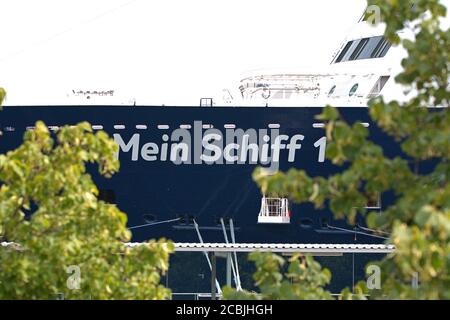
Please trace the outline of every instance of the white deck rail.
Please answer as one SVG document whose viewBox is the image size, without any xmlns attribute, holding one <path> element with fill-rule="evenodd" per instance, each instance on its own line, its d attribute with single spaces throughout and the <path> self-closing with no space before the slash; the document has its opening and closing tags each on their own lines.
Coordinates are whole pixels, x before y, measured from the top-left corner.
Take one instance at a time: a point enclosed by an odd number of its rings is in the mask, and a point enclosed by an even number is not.
<svg viewBox="0 0 450 320">
<path fill-rule="evenodd" d="M 175 252 L 251 252 L 255 251 L 281 253 L 325 254 L 361 253 L 382 254 L 392 253 L 396 250 L 394 245 L 380 244 L 277 244 L 255 243 L 175 243 Z M 126 247 L 134 247 L 144 245 L 147 243 L 126 243 Z M 10 246 L 15 244 L 12 242 L 2 242 L 0 246 Z"/>
</svg>

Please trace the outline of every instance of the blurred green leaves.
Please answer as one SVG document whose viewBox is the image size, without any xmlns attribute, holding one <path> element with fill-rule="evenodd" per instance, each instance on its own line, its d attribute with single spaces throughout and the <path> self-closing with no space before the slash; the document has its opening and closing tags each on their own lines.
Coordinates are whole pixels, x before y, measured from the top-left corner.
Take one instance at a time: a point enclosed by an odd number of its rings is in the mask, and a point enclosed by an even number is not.
<svg viewBox="0 0 450 320">
<path fill-rule="evenodd" d="M 0 87 L 0 109 L 6 96 L 6 92 L 5 89 L 4 89 Z"/>
<path fill-rule="evenodd" d="M 322 288 L 330 282 L 331 278 L 331 274 L 328 269 L 322 269 L 319 263 L 318 263 L 310 256 L 293 255 L 289 260 L 289 264 L 286 271 L 282 271 L 286 261 L 278 255 L 267 253 L 254 252 L 249 255 L 249 260 L 254 262 L 256 266 L 256 271 L 253 277 L 256 285 L 261 291 L 257 293 L 245 291 L 237 291 L 226 286 L 223 291 L 223 295 L 224 299 L 233 300 L 329 300 L 333 298 L 330 293 Z"/>
<path fill-rule="evenodd" d="M 123 243 L 130 240 L 131 235 L 126 226 L 127 216 L 114 205 L 98 200 L 98 190 L 86 170 L 86 163 L 96 164 L 100 174 L 108 177 L 118 171 L 119 163 L 116 158 L 117 144 L 103 132 L 93 133 L 90 125 L 86 123 L 59 128 L 54 139 L 43 122 L 37 122 L 34 130 L 26 131 L 23 144 L 15 150 L 0 156 L 0 240 L 20 244 L 20 250 L 15 246 L 2 247 L 0 251 L 0 299 L 56 299 L 58 294 L 63 294 L 65 299 L 167 299 L 171 291 L 160 284 L 161 276 L 167 271 L 169 254 L 173 251 L 173 245 L 166 240 L 150 241 L 145 245 L 134 248 L 125 247 Z M 72 266 L 80 269 L 80 288 L 76 290 L 67 285 L 72 275 L 66 270 Z"/>
<path fill-rule="evenodd" d="M 404 86 L 406 90 L 415 93 L 409 101 L 402 103 L 395 101 L 385 102 L 381 96 L 369 102 L 369 112 L 373 121 L 388 134 L 396 139 L 409 159 L 385 157 L 382 147 L 368 140 L 368 130 L 359 124 L 350 125 L 340 119 L 338 109 L 328 107 L 316 118 L 326 123 L 327 148 L 326 156 L 334 165 L 347 166 L 345 170 L 328 178 L 308 176 L 306 172 L 292 169 L 287 172 L 269 175 L 261 168 L 254 171 L 253 178 L 265 195 L 287 197 L 298 203 L 312 202 L 318 209 L 328 205 L 336 218 L 346 218 L 349 223 L 353 223 L 357 213 L 365 213 L 364 207 L 383 193 L 390 192 L 396 196 L 396 201 L 381 212 L 367 215 L 368 227 L 390 233 L 389 243 L 395 244 L 396 252 L 387 256 L 378 264 L 381 268 L 381 290 L 368 290 L 364 282 L 359 283 L 354 289 L 347 289 L 342 292 L 340 299 L 362 299 L 368 293 L 372 299 L 450 299 L 450 114 L 449 110 L 450 30 L 441 29 L 440 18 L 446 16 L 446 8 L 437 0 L 398 1 L 368 0 L 368 4 L 380 7 L 381 18 L 386 24 L 385 37 L 395 45 L 402 45 L 408 53 L 402 62 L 403 71 L 396 77 L 396 81 Z M 256 283 L 265 285 L 259 286 L 263 297 L 286 297 L 285 292 L 296 292 L 295 284 L 288 288 L 283 286 L 288 276 L 280 274 L 278 267 L 265 267 L 261 257 L 255 258 L 258 270 L 255 276 Z M 435 165 L 433 172 L 423 173 L 417 170 L 424 161 L 433 161 Z M 406 28 L 412 29 L 416 39 L 401 39 L 397 33 Z M 282 266 L 278 258 L 268 255 L 268 263 Z M 419 286 L 415 289 L 411 284 L 414 276 L 418 274 Z M 230 297 L 241 298 L 243 293 L 232 294 L 227 292 Z M 317 281 L 314 286 L 323 286 L 327 281 Z M 294 267 L 293 272 L 301 276 L 303 272 Z M 309 272 L 316 273 L 318 266 L 314 266 Z M 305 297 L 301 295 L 290 295 L 297 298 Z M 310 259 L 306 266 L 313 266 Z"/>
</svg>

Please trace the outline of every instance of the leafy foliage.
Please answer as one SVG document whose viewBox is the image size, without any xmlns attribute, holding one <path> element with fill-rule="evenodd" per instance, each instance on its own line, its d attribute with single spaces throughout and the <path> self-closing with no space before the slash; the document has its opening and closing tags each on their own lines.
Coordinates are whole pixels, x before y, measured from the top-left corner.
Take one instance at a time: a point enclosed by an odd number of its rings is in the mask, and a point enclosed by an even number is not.
<svg viewBox="0 0 450 320">
<path fill-rule="evenodd" d="M 3 102 L 6 96 L 6 91 L 2 88 L 0 86 L 0 109 L 1 107 Z"/>
<path fill-rule="evenodd" d="M 330 282 L 331 278 L 331 274 L 328 269 L 322 269 L 319 263 L 313 260 L 312 256 L 305 256 L 295 255 L 289 259 L 289 264 L 287 272 L 283 274 L 280 269 L 284 266 L 285 260 L 277 255 L 273 254 L 254 252 L 249 255 L 249 260 L 255 262 L 257 270 L 253 276 L 256 286 L 260 288 L 260 293 L 256 293 L 245 291 L 236 291 L 229 287 L 225 287 L 223 291 L 224 299 L 233 300 L 326 300 L 333 299 L 330 293 L 322 288 Z"/>
<path fill-rule="evenodd" d="M 352 224 L 358 212 L 364 213 L 363 209 L 356 209 L 377 198 L 380 193 L 393 192 L 396 196 L 396 202 L 381 213 L 372 213 L 367 216 L 368 227 L 390 233 L 389 243 L 396 244 L 396 253 L 387 256 L 381 263 L 381 289 L 368 291 L 364 283 L 358 284 L 355 295 L 348 289 L 343 291 L 341 299 L 361 299 L 364 293 L 370 293 L 371 298 L 410 299 L 450 299 L 450 124 L 449 102 L 450 30 L 442 30 L 439 19 L 446 15 L 446 8 L 436 0 L 427 0 L 407 1 L 368 0 L 368 5 L 379 5 L 386 28 L 385 37 L 394 44 L 403 45 L 409 55 L 402 61 L 403 71 L 395 79 L 415 96 L 405 103 L 395 101 L 387 102 L 380 96 L 369 103 L 369 113 L 374 122 L 387 133 L 396 139 L 409 159 L 386 157 L 381 147 L 368 140 L 370 131 L 358 123 L 351 126 L 341 119 L 337 110 L 328 106 L 318 118 L 326 123 L 327 145 L 326 157 L 334 164 L 340 166 L 347 165 L 347 169 L 326 179 L 322 177 L 309 177 L 306 172 L 292 169 L 287 172 L 268 176 L 263 169 L 257 169 L 252 176 L 265 195 L 288 196 L 296 202 L 310 202 L 319 208 L 328 205 L 337 218 L 345 218 Z M 417 170 L 424 161 L 432 161 L 436 164 L 432 172 L 425 174 Z M 415 40 L 400 39 L 397 32 L 405 28 L 413 29 Z M 417 273 L 420 285 L 414 289 L 410 284 Z M 277 285 L 281 280 L 276 278 L 272 280 Z"/>
<path fill-rule="evenodd" d="M 62 293 L 66 299 L 166 299 L 171 292 L 160 284 L 161 275 L 168 269 L 168 257 L 174 246 L 165 240 L 151 241 L 146 245 L 135 248 L 124 247 L 124 242 L 129 241 L 131 235 L 126 226 L 126 216 L 114 205 L 105 203 L 97 198 L 98 191 L 86 169 L 86 163 L 96 163 L 101 174 L 109 177 L 120 168 L 115 155 L 118 146 L 103 132 L 92 133 L 91 125 L 82 122 L 76 126 L 59 128 L 55 142 L 44 123 L 38 121 L 34 130 L 25 132 L 24 143 L 15 150 L 0 156 L 0 240 L 13 242 L 19 245 L 0 248 L 0 299 L 53 299 Z M 79 289 L 75 272 L 78 268 L 80 277 Z"/>
</svg>

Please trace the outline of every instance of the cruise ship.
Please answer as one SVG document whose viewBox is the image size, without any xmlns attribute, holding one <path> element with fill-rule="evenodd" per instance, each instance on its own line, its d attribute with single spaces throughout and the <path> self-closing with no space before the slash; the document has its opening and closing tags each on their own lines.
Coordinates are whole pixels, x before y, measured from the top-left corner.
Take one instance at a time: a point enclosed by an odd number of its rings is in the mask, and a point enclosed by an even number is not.
<svg viewBox="0 0 450 320">
<path fill-rule="evenodd" d="M 177 250 L 171 259 L 171 266 L 164 283 L 174 291 L 174 297 L 200 298 L 202 293 L 210 292 L 212 262 L 217 263 L 217 289 L 226 284 L 250 290 L 254 289 L 251 275 L 254 267 L 246 260 L 246 253 L 255 250 L 273 251 L 285 254 L 300 252 L 316 255 L 318 260 L 334 274 L 330 289 L 335 293 L 365 277 L 365 264 L 392 251 L 392 247 L 384 244 L 386 238 L 365 226 L 364 217 L 358 216 L 354 226 L 343 220 L 336 220 L 328 208 L 319 210 L 308 204 L 294 204 L 288 197 L 262 194 L 252 179 L 254 169 L 263 166 L 270 172 L 292 168 L 302 169 L 312 176 L 328 176 L 341 170 L 326 159 L 325 125 L 315 118 L 326 105 L 336 106 L 348 123 L 360 122 L 370 130 L 370 139 L 383 145 L 386 156 L 401 155 L 400 147 L 373 123 L 368 114 L 367 101 L 382 94 L 387 99 L 405 100 L 407 96 L 393 79 L 400 70 L 400 62 L 406 53 L 402 48 L 394 47 L 383 37 L 384 25 L 373 26 L 366 21 L 367 14 L 363 14 L 341 45 L 330 57 L 330 63 L 318 69 L 285 70 L 273 69 L 247 72 L 233 88 L 224 90 L 219 97 L 199 97 L 199 104 L 192 107 L 124 105 L 112 105 L 108 102 L 115 94 L 114 90 L 102 91 L 74 90 L 71 94 L 82 103 L 60 106 L 5 106 L 0 113 L 0 152 L 4 153 L 20 145 L 25 130 L 33 129 L 36 120 L 43 120 L 52 131 L 61 126 L 88 121 L 94 130 L 105 130 L 119 145 L 120 172 L 107 180 L 91 170 L 102 200 L 114 203 L 128 215 L 128 227 L 133 232 L 133 243 L 163 237 L 175 241 Z M 367 211 L 379 211 L 393 200 L 391 195 L 380 195 L 379 200 L 367 204 Z M 210 252 L 216 252 L 219 259 L 212 261 Z"/>
</svg>

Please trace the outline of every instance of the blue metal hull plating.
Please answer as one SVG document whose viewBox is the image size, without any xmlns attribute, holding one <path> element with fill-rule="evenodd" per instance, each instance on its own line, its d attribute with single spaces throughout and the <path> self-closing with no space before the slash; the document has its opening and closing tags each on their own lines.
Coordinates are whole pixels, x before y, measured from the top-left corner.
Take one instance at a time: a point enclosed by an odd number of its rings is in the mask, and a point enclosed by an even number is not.
<svg viewBox="0 0 450 320">
<path fill-rule="evenodd" d="M 287 224 L 257 224 L 262 195 L 250 176 L 258 164 L 247 162 L 240 164 L 173 163 L 170 159 L 170 151 L 167 157 L 151 152 L 148 143 L 155 143 L 162 152 L 165 134 L 170 138 L 176 128 L 183 127 L 194 136 L 199 127 L 202 135 L 211 127 L 226 135 L 226 127 L 234 126 L 241 129 L 267 130 L 268 135 L 279 126 L 279 134 L 291 138 L 297 135 L 303 135 L 300 149 L 293 149 L 295 161 L 289 162 L 289 149 L 280 150 L 279 169 L 285 171 L 292 167 L 306 170 L 310 176 L 327 176 L 342 170 L 327 161 L 320 162 L 320 147 L 313 145 L 326 135 L 314 117 L 322 112 L 322 108 L 227 108 L 173 107 L 66 106 L 24 107 L 5 107 L 0 113 L 0 152 L 4 153 L 21 145 L 25 129 L 41 119 L 49 126 L 72 125 L 86 120 L 122 142 L 122 149 L 119 156 L 121 166 L 119 172 L 110 179 L 101 178 L 93 168 L 89 168 L 98 187 L 128 215 L 128 226 L 132 229 L 134 241 L 165 237 L 176 242 L 200 242 L 192 220 L 198 223 L 204 242 L 217 243 L 225 242 L 219 219 L 223 217 L 229 231 L 229 218 L 233 219 L 237 243 L 381 243 L 381 239 L 354 233 L 329 229 L 326 225 L 352 229 L 345 221 L 334 219 L 329 209 L 317 210 L 310 204 L 299 205 L 291 203 L 291 222 Z M 208 269 L 204 258 L 198 253 L 181 253 L 174 256 L 167 283 L 175 292 L 203 292 L 208 290 Z M 327 263 L 327 257 L 321 258 L 323 263 L 337 273 L 331 287 L 335 292 L 364 276 L 363 266 L 370 259 L 364 255 L 346 255 L 338 262 Z M 386 156 L 400 155 L 401 151 L 396 143 L 373 124 L 368 115 L 368 108 L 338 108 L 344 119 L 350 123 L 358 121 L 370 124 L 370 138 L 383 146 Z M 252 287 L 251 266 L 240 254 L 241 274 L 246 288 Z M 389 203 L 391 199 L 385 195 L 381 198 L 383 205 Z M 364 224 L 364 218 L 358 217 L 358 224 Z M 139 140 L 132 140 L 137 133 Z M 225 267 L 219 265 L 219 271 Z"/>
<path fill-rule="evenodd" d="M 261 194 L 251 177 L 253 171 L 259 164 L 237 164 L 174 164 L 170 159 L 147 161 L 141 158 L 143 144 L 150 142 L 163 143 L 162 136 L 181 126 L 193 131 L 195 122 L 201 122 L 205 132 L 208 126 L 225 132 L 224 126 L 232 124 L 241 129 L 265 129 L 279 125 L 279 133 L 290 137 L 299 134 L 304 136 L 300 150 L 295 150 L 295 162 L 288 162 L 288 150 L 281 150 L 279 169 L 286 170 L 292 167 L 305 170 L 312 176 L 326 176 L 341 170 L 327 161 L 319 162 L 319 148 L 313 144 L 325 135 L 323 128 L 317 128 L 315 116 L 321 112 L 322 108 L 210 108 L 188 107 L 110 107 L 104 106 L 66 107 L 6 107 L 0 114 L 0 123 L 3 134 L 0 138 L 0 152 L 4 153 L 20 145 L 24 131 L 38 120 L 42 120 L 49 126 L 59 126 L 87 121 L 94 125 L 101 125 L 108 134 L 119 136 L 127 144 L 135 134 L 139 134 L 139 144 L 135 145 L 138 155 L 133 162 L 133 150 L 121 151 L 119 156 L 121 165 L 120 172 L 110 179 L 104 179 L 91 170 L 99 189 L 108 190 L 120 209 L 128 214 L 128 226 L 133 228 L 133 241 L 140 241 L 153 238 L 165 237 L 178 242 L 199 242 L 193 223 L 196 219 L 205 242 L 224 242 L 223 233 L 219 220 L 222 216 L 226 222 L 232 217 L 235 227 L 237 242 L 248 243 L 370 243 L 380 241 L 370 237 L 327 229 L 325 224 L 348 228 L 344 221 L 335 221 L 328 209 L 316 210 L 310 204 L 299 205 L 291 204 L 291 223 L 286 225 L 258 224 L 257 219 L 261 202 Z M 372 124 L 365 108 L 338 108 L 345 120 L 351 123 L 357 121 L 370 124 L 371 139 L 382 144 L 387 155 L 394 155 L 400 152 L 396 144 Z M 181 219 L 174 222 L 163 221 Z"/>
</svg>

